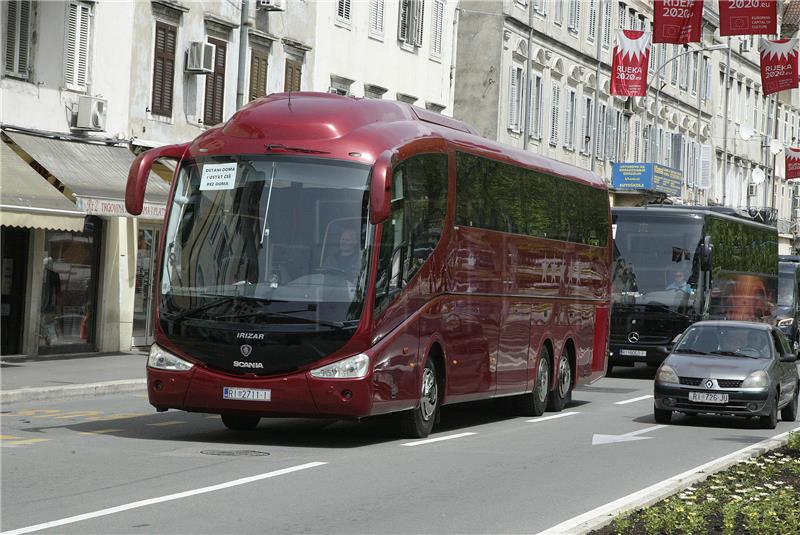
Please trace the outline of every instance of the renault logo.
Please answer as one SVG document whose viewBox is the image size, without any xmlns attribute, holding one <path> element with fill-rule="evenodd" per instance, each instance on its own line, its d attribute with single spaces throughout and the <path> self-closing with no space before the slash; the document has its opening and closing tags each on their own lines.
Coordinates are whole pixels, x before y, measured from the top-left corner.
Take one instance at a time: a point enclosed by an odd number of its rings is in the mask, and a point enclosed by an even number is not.
<svg viewBox="0 0 800 535">
<path fill-rule="evenodd" d="M 714 383 L 713 382 L 711 379 L 707 379 L 705 382 L 705 386 L 707 389 L 711 389 L 712 388 Z"/>
<path fill-rule="evenodd" d="M 636 343 L 639 341 L 640 337 L 638 333 L 634 331 L 629 333 L 627 338 L 630 343 Z"/>
<path fill-rule="evenodd" d="M 240 346 L 240 351 L 242 355 L 242 356 L 247 357 L 252 353 L 252 346 L 247 344 L 244 344 Z"/>
</svg>

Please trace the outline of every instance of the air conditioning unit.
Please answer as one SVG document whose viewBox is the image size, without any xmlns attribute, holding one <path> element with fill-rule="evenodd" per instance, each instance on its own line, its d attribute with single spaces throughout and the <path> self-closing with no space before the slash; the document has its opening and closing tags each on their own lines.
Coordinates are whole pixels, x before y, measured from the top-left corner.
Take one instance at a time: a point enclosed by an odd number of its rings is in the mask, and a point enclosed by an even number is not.
<svg viewBox="0 0 800 535">
<path fill-rule="evenodd" d="M 88 96 L 79 96 L 77 117 L 74 129 L 89 131 L 103 131 L 106 129 L 107 109 L 107 100 Z"/>
<path fill-rule="evenodd" d="M 256 0 L 256 10 L 275 11 L 284 11 L 283 0 Z"/>
<path fill-rule="evenodd" d="M 751 183 L 748 184 L 748 189 L 747 193 L 749 197 L 755 197 L 757 194 L 757 184 Z"/>
<path fill-rule="evenodd" d="M 215 45 L 209 43 L 196 41 L 191 43 L 187 51 L 186 64 L 186 71 L 191 73 L 202 74 L 213 72 L 214 65 Z"/>
</svg>

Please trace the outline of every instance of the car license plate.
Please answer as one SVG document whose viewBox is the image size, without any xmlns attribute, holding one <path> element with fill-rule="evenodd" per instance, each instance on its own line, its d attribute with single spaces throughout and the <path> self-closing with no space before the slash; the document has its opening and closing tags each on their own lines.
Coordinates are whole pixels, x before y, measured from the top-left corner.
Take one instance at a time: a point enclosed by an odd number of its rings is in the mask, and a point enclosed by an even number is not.
<svg viewBox="0 0 800 535">
<path fill-rule="evenodd" d="M 645 357 L 648 355 L 647 354 L 646 350 L 638 350 L 624 349 L 620 349 L 619 353 L 620 353 L 621 356 L 628 356 Z"/>
<path fill-rule="evenodd" d="M 255 389 L 231 387 L 223 387 L 223 398 L 233 400 L 256 401 L 271 401 L 271 390 L 267 389 Z"/>
<path fill-rule="evenodd" d="M 689 392 L 689 400 L 695 402 L 714 403 L 718 403 L 723 404 L 728 402 L 729 396 L 728 394 L 715 393 L 697 392 Z"/>
</svg>

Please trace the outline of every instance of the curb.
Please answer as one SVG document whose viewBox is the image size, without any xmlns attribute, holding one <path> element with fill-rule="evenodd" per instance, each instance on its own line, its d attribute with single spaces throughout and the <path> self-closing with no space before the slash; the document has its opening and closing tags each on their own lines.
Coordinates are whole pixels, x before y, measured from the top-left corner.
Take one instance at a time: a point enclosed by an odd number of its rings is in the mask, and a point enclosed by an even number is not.
<svg viewBox="0 0 800 535">
<path fill-rule="evenodd" d="M 594 509 L 543 531 L 537 535 L 561 534 L 582 535 L 600 529 L 614 521 L 617 516 L 654 504 L 696 483 L 703 481 L 715 473 L 726 469 L 742 461 L 758 456 L 787 444 L 790 433 L 800 431 L 799 427 L 754 444 L 699 466 Z"/>
<path fill-rule="evenodd" d="M 96 396 L 141 391 L 146 390 L 146 379 L 141 378 L 92 383 L 50 387 L 35 387 L 10 390 L 0 392 L 0 403 L 7 404 L 11 403 Z"/>
</svg>

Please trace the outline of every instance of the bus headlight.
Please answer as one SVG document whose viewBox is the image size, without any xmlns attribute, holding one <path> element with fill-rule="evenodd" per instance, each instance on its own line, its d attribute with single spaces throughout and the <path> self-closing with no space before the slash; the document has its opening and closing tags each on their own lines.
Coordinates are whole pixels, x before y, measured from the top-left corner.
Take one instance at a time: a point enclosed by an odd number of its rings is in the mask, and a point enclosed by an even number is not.
<svg viewBox="0 0 800 535">
<path fill-rule="evenodd" d="M 171 371 L 186 371 L 192 368 L 193 364 L 184 360 L 169 352 L 156 344 L 153 344 L 150 349 L 148 360 L 148 366 L 154 368 Z"/>
<path fill-rule="evenodd" d="M 679 384 L 679 379 L 676 373 L 670 366 L 666 365 L 662 365 L 659 369 L 656 378 L 656 382 L 675 384 Z"/>
<path fill-rule="evenodd" d="M 741 385 L 742 388 L 763 388 L 769 386 L 769 377 L 767 373 L 763 370 L 759 370 L 752 373 L 747 376 L 744 380 Z"/>
<path fill-rule="evenodd" d="M 313 370 L 309 373 L 314 377 L 327 379 L 334 378 L 346 378 L 350 379 L 357 378 L 362 378 L 366 376 L 369 370 L 369 359 L 368 355 L 362 353 Z"/>
</svg>

